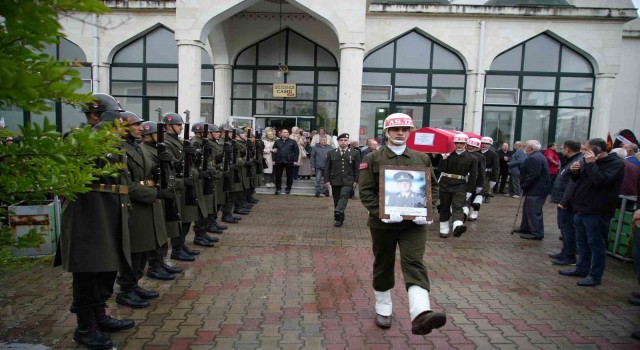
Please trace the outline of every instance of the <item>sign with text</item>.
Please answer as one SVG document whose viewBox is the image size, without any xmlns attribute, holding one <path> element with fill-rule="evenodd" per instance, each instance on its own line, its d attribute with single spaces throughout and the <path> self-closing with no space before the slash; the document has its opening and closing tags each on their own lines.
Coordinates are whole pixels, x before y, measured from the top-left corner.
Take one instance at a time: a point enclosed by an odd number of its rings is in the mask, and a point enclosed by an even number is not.
<svg viewBox="0 0 640 350">
<path fill-rule="evenodd" d="M 273 91 L 272 93 L 274 98 L 281 97 L 289 98 L 294 97 L 296 97 L 296 84 L 273 84 Z"/>
</svg>

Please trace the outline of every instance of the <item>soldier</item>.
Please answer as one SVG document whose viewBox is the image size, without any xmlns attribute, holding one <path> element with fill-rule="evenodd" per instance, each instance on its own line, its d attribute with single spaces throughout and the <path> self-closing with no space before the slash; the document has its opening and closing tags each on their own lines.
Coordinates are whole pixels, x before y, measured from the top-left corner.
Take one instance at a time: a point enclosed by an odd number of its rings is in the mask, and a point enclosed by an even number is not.
<svg viewBox="0 0 640 350">
<path fill-rule="evenodd" d="M 136 219 L 129 222 L 130 233 L 131 266 L 123 264 L 119 271 L 117 282 L 120 286 L 120 291 L 116 297 L 116 303 L 136 308 L 149 307 L 149 302 L 145 299 L 154 299 L 160 296 L 158 292 L 146 290 L 138 285 L 139 279 L 143 276 L 149 253 L 164 244 L 167 240 L 162 204 L 161 199 L 167 199 L 174 198 L 174 193 L 168 189 L 162 190 L 156 189 L 152 171 L 153 167 L 152 160 L 146 157 L 136 141 L 141 136 L 142 124 L 143 120 L 133 112 L 122 112 L 121 116 L 127 129 L 121 144 L 126 153 L 127 167 L 131 181 L 129 188 L 129 196 L 132 206 L 131 215 Z"/>
<path fill-rule="evenodd" d="M 425 208 L 425 197 L 417 193 L 412 191 L 413 180 L 413 176 L 410 172 L 402 171 L 398 171 L 393 177 L 400 191 L 389 196 L 388 206 L 402 207 Z"/>
<path fill-rule="evenodd" d="M 217 213 L 225 202 L 225 193 L 223 189 L 224 182 L 222 174 L 223 168 L 222 164 L 224 156 L 224 152 L 221 137 L 221 131 L 219 127 L 214 124 L 209 124 L 209 130 L 208 137 L 209 141 L 208 145 L 215 168 L 216 172 L 216 176 L 214 176 L 214 199 L 215 201 L 214 212 L 207 217 L 207 231 L 212 233 L 221 234 L 228 226 L 217 223 Z"/>
<path fill-rule="evenodd" d="M 179 237 L 171 238 L 171 244 L 172 248 L 171 259 L 182 261 L 194 261 L 196 255 L 201 254 L 198 250 L 188 248 L 185 244 L 185 239 L 190 229 L 191 221 L 184 221 L 194 217 L 194 213 L 197 218 L 197 206 L 187 206 L 185 202 L 185 191 L 184 186 L 188 183 L 193 186 L 194 182 L 189 174 L 183 174 L 184 164 L 184 156 L 187 152 L 190 156 L 195 156 L 196 152 L 195 148 L 191 146 L 186 146 L 179 140 L 179 136 L 183 129 L 184 120 L 179 114 L 172 112 L 163 114 L 162 121 L 165 125 L 166 136 L 165 141 L 168 150 L 172 155 L 174 166 L 176 170 L 178 193 L 180 200 L 180 210 L 182 220 L 180 226 L 180 233 Z"/>
<path fill-rule="evenodd" d="M 417 217 L 413 220 L 405 220 L 399 215 L 393 215 L 388 219 L 379 219 L 380 168 L 385 165 L 400 166 L 416 166 L 423 167 L 431 173 L 431 190 L 434 203 L 438 201 L 438 186 L 429 157 L 406 147 L 406 142 L 410 133 L 414 128 L 413 120 L 407 115 L 402 113 L 388 115 L 384 122 L 384 133 L 387 138 L 387 146 L 375 152 L 368 154 L 360 165 L 360 200 L 369 212 L 368 224 L 371 233 L 374 258 L 373 271 L 373 286 L 375 293 L 375 324 L 382 329 L 391 327 L 392 304 L 391 291 L 396 281 L 394 276 L 396 248 L 400 249 L 400 262 L 404 277 L 404 286 L 408 289 L 409 309 L 413 334 L 427 335 L 434 329 L 444 326 L 446 322 L 446 314 L 432 312 L 429 299 L 430 284 L 427 271 L 423 259 L 426 241 L 426 224 L 431 223 L 424 217 Z"/>
<path fill-rule="evenodd" d="M 485 176 L 483 185 L 483 189 L 484 203 L 489 203 L 490 199 L 493 195 L 492 191 L 497 181 L 500 174 L 500 163 L 498 154 L 490 148 L 493 144 L 493 139 L 490 137 L 481 137 L 481 148 L 480 153 L 485 156 L 486 163 Z"/>
<path fill-rule="evenodd" d="M 228 223 L 234 224 L 240 222 L 241 217 L 232 215 L 236 193 L 236 188 L 241 188 L 237 185 L 235 180 L 241 178 L 235 174 L 239 171 L 236 167 L 233 157 L 234 150 L 233 149 L 236 142 L 233 136 L 233 128 L 229 125 L 223 125 L 222 128 L 225 134 L 225 139 L 223 143 L 223 152 L 228 155 L 223 155 L 228 158 L 229 168 L 227 175 L 230 179 L 230 184 L 229 188 L 225 189 L 225 204 L 221 206 L 222 216 L 222 221 Z M 237 146 L 236 148 L 236 156 L 237 154 Z"/>
<path fill-rule="evenodd" d="M 467 145 L 468 152 L 478 160 L 477 164 L 478 168 L 477 176 L 475 185 L 475 189 L 472 194 L 467 200 L 470 207 L 465 210 L 469 210 L 468 218 L 471 222 L 477 220 L 480 207 L 483 202 L 482 190 L 483 190 L 486 167 L 486 160 L 484 156 L 478 152 L 481 146 L 481 140 L 474 138 L 469 138 Z"/>
<path fill-rule="evenodd" d="M 439 195 L 440 203 L 438 207 L 439 211 L 440 231 L 440 237 L 447 238 L 449 234 L 449 220 L 453 215 L 453 233 L 454 237 L 458 237 L 466 231 L 466 227 L 463 222 L 466 220 L 465 209 L 466 209 L 465 202 L 469 200 L 472 194 L 475 190 L 478 171 L 478 160 L 464 149 L 469 139 L 467 135 L 461 133 L 454 136 L 455 151 L 449 154 L 444 154 L 439 163 L 439 169 L 440 173 L 439 182 Z"/>
<path fill-rule="evenodd" d="M 236 139 L 234 152 L 236 153 L 236 171 L 238 172 L 241 181 L 234 184 L 234 208 L 233 213 L 241 215 L 248 215 L 253 206 L 251 203 L 246 202 L 247 194 L 250 190 L 250 180 L 248 167 L 252 166 L 252 162 L 247 161 L 247 146 L 246 141 L 247 137 L 245 129 L 240 128 L 236 128 Z"/>
<path fill-rule="evenodd" d="M 158 154 L 158 126 L 156 122 L 151 121 L 147 121 L 142 124 L 142 141 L 141 148 L 145 156 L 152 161 L 153 174 L 157 174 L 160 172 L 159 167 L 163 166 L 160 162 L 172 164 L 172 155 L 166 149 L 163 154 Z M 149 253 L 148 262 L 147 277 L 160 280 L 171 280 L 176 279 L 174 275 L 182 272 L 182 268 L 171 266 L 165 263 L 164 259 L 167 255 L 168 249 L 168 240 L 166 240 L 161 246 Z M 165 227 L 168 239 L 178 237 L 180 234 L 180 221 L 167 221 L 165 215 Z M 172 172 L 167 176 L 170 178 L 175 178 L 175 174 L 172 167 L 165 168 Z M 178 197 L 174 188 L 173 188 L 174 197 Z M 175 201 L 175 198 L 167 200 Z M 168 207 L 165 205 L 165 213 Z M 175 209 L 179 210 L 179 206 Z M 166 200 L 163 200 L 166 205 Z"/>
<path fill-rule="evenodd" d="M 360 160 L 360 156 L 359 151 L 350 149 L 349 147 L 349 134 L 344 133 L 338 136 L 338 141 L 339 147 L 328 152 L 325 164 L 325 186 L 331 186 L 334 203 L 334 213 L 335 227 L 341 227 L 345 219 L 345 211 L 350 195 L 357 185 Z"/>
<path fill-rule="evenodd" d="M 199 154 L 199 159 L 198 163 L 202 163 L 198 176 L 199 200 L 203 200 L 206 206 L 206 211 L 200 214 L 198 219 L 194 221 L 194 244 L 200 246 L 209 247 L 213 247 L 215 242 L 219 242 L 218 238 L 207 235 L 209 227 L 207 225 L 208 217 L 215 212 L 215 205 L 214 192 L 208 193 L 204 193 L 205 182 L 208 182 L 207 186 L 213 189 L 214 183 L 214 178 L 217 174 L 211 153 L 211 145 L 209 145 L 208 130 L 206 135 L 204 134 L 205 122 L 199 122 L 192 125 L 192 131 L 194 135 L 191 139 L 191 145 L 196 148 Z M 208 164 L 203 164 L 205 157 Z M 222 232 L 216 228 L 215 233 Z"/>
<path fill-rule="evenodd" d="M 72 302 L 71 311 L 76 313 L 77 325 L 73 337 L 74 341 L 92 348 L 111 348 L 113 344 L 110 337 L 101 332 L 111 332 L 133 328 L 136 322 L 128 319 L 119 320 L 111 318 L 105 311 L 106 302 L 113 293 L 113 287 L 119 267 L 126 264 L 130 266 L 129 235 L 128 221 L 129 217 L 128 179 L 125 171 L 121 171 L 118 176 L 100 176 L 92 184 L 89 192 L 79 194 L 75 199 L 66 201 L 63 206 L 61 222 L 63 234 L 60 239 L 59 254 L 56 258 L 56 266 L 61 264 L 65 270 L 72 273 Z M 105 114 L 118 115 L 123 110 L 119 103 L 110 95 L 94 94 L 95 101 L 84 106 L 83 110 L 88 120 L 99 119 Z M 123 155 L 110 154 L 105 156 L 105 161 L 116 163 L 126 162 Z"/>
<path fill-rule="evenodd" d="M 105 111 L 122 110 L 122 108 L 117 100 L 116 100 L 110 95 L 102 93 L 94 93 L 91 97 L 95 100 L 82 106 L 82 110 L 86 118 L 86 123 L 81 123 L 78 125 L 71 128 L 70 130 L 63 134 L 63 138 L 66 138 L 71 132 L 87 127 L 93 127 L 100 122 L 100 114 Z"/>
</svg>

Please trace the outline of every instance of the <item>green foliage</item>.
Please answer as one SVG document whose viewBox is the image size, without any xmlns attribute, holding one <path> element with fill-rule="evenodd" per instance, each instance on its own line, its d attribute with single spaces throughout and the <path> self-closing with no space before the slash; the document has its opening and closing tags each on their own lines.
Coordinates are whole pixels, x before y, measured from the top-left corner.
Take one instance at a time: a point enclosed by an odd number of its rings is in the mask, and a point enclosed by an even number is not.
<svg viewBox="0 0 640 350">
<path fill-rule="evenodd" d="M 101 1 L 95 0 L 2 0 L 0 4 L 0 60 L 0 108 L 13 105 L 35 113 L 50 110 L 47 101 L 52 100 L 75 104 L 89 101 L 89 95 L 74 92 L 83 85 L 79 74 L 74 68 L 78 63 L 60 62 L 53 57 L 42 53 L 46 45 L 58 43 L 60 37 L 64 37 L 58 17 L 77 12 L 103 13 L 110 10 Z"/>
</svg>

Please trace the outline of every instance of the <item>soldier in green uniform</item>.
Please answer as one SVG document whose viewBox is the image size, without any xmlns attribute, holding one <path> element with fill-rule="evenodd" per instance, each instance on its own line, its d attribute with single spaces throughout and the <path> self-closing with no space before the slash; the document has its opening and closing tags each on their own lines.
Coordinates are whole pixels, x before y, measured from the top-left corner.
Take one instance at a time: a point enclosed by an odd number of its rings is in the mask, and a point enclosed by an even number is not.
<svg viewBox="0 0 640 350">
<path fill-rule="evenodd" d="M 335 227 L 341 227 L 345 219 L 345 211 L 347 204 L 352 192 L 357 186 L 360 160 L 360 152 L 349 148 L 349 134 L 345 133 L 338 136 L 339 147 L 328 152 L 325 164 L 325 186 L 331 186 L 334 203 L 334 213 Z"/>
<path fill-rule="evenodd" d="M 387 204 L 388 206 L 399 207 L 425 208 L 426 201 L 425 197 L 411 190 L 414 177 L 410 172 L 402 171 L 398 171 L 393 177 L 401 191 L 391 194 Z"/>
<path fill-rule="evenodd" d="M 120 286 L 120 291 L 116 297 L 116 303 L 136 308 L 148 307 L 150 303 L 144 299 L 153 299 L 159 296 L 158 292 L 146 290 L 137 284 L 142 275 L 147 262 L 149 252 L 154 250 L 166 242 L 167 238 L 164 221 L 164 214 L 161 199 L 174 197 L 173 191 L 165 190 L 157 190 L 153 176 L 153 165 L 151 160 L 145 156 L 136 140 L 141 137 L 142 124 L 143 120 L 133 112 L 122 112 L 121 117 L 127 129 L 120 146 L 126 151 L 127 167 L 131 181 L 129 188 L 129 196 L 132 208 L 131 214 L 135 219 L 130 221 L 129 226 L 130 232 L 131 266 L 124 264 L 120 268 L 117 282 Z"/>
<path fill-rule="evenodd" d="M 206 208 L 205 213 L 199 213 L 198 219 L 194 221 L 194 244 L 206 247 L 213 247 L 215 242 L 219 242 L 218 238 L 207 235 L 207 224 L 208 216 L 215 212 L 215 203 L 214 192 L 204 194 L 205 181 L 213 190 L 214 182 L 214 178 L 217 174 L 211 154 L 211 146 L 209 143 L 208 136 L 204 134 L 205 122 L 199 122 L 192 125 L 192 131 L 194 135 L 191 139 L 191 145 L 197 149 L 200 167 L 198 170 L 198 187 L 203 196 L 198 199 L 204 201 Z M 206 158 L 207 164 L 202 163 Z M 208 124 L 207 126 L 207 134 L 208 134 Z"/>
<path fill-rule="evenodd" d="M 466 207 L 465 203 L 471 196 L 475 190 L 476 180 L 478 172 L 478 160 L 465 150 L 465 147 L 469 138 L 466 134 L 461 133 L 454 136 L 455 151 L 449 154 L 444 154 L 439 163 L 439 185 L 440 189 L 439 193 L 440 203 L 438 207 L 439 211 L 440 231 L 440 237 L 447 238 L 449 234 L 449 220 L 453 217 L 453 236 L 458 237 L 467 230 L 464 224 Z"/>
<path fill-rule="evenodd" d="M 169 163 L 173 160 L 171 154 L 165 150 L 163 154 L 158 154 L 158 148 L 157 140 L 158 126 L 156 122 L 151 121 L 147 121 L 142 124 L 142 141 L 141 148 L 145 156 L 152 161 L 153 174 L 157 174 L 157 178 L 159 178 L 159 172 L 160 162 L 165 162 Z M 183 272 L 181 268 L 168 265 L 164 260 L 168 252 L 168 240 L 159 247 L 149 253 L 148 262 L 147 277 L 160 280 L 171 280 L 175 279 L 175 274 Z M 168 221 L 165 216 L 165 226 L 168 239 L 178 237 L 180 234 L 180 221 Z M 175 188 L 175 183 L 172 184 L 175 199 L 167 199 L 163 200 L 163 205 L 168 200 L 176 201 L 177 195 Z M 171 172 L 167 177 L 175 179 L 175 173 Z M 172 166 L 166 170 L 174 171 Z M 165 205 L 164 210 L 167 210 Z"/>
<path fill-rule="evenodd" d="M 94 181 L 89 192 L 79 194 L 74 200 L 67 200 L 62 207 L 62 231 L 56 265 L 61 265 L 67 271 L 72 273 L 72 302 L 71 311 L 75 313 L 77 318 L 77 327 L 74 332 L 73 340 L 90 348 L 111 348 L 113 344 L 110 337 L 101 332 L 112 332 L 131 328 L 135 326 L 135 321 L 127 319 L 119 320 L 111 318 L 105 311 L 106 303 L 113 293 L 113 287 L 119 267 L 123 265 L 130 265 L 129 222 L 128 174 L 122 170 L 118 176 L 101 176 Z M 87 118 L 100 118 L 106 114 L 118 116 L 123 109 L 115 99 L 108 95 L 94 96 L 95 101 L 84 106 L 83 110 Z M 105 156 L 105 161 L 116 163 L 125 163 L 124 155 L 110 154 Z"/>
<path fill-rule="evenodd" d="M 241 179 L 237 174 L 239 170 L 237 168 L 233 158 L 234 148 L 236 141 L 233 137 L 233 128 L 227 124 L 226 125 L 220 126 L 225 134 L 225 140 L 223 140 L 223 151 L 226 147 L 229 158 L 227 161 L 229 162 L 229 169 L 227 175 L 230 179 L 231 184 L 229 189 L 224 189 L 226 198 L 225 203 L 221 208 L 222 214 L 222 221 L 228 223 L 234 224 L 240 222 L 241 217 L 232 215 L 235 198 L 237 193 L 237 189 L 241 187 L 241 182 L 238 186 L 236 179 Z M 237 147 L 235 147 L 236 157 L 237 159 Z"/>
<path fill-rule="evenodd" d="M 489 203 L 490 199 L 493 195 L 492 191 L 498 179 L 500 171 L 500 163 L 498 154 L 494 150 L 490 149 L 493 144 L 493 139 L 490 137 L 481 137 L 481 145 L 480 154 L 484 155 L 486 161 L 485 176 L 483 185 L 483 189 L 484 203 Z"/>
<path fill-rule="evenodd" d="M 250 180 L 248 172 L 248 168 L 251 164 L 246 160 L 247 156 L 246 131 L 241 128 L 236 128 L 236 139 L 234 152 L 236 153 L 236 171 L 238 172 L 241 181 L 234 184 L 234 194 L 233 199 L 234 208 L 233 213 L 241 215 L 248 215 L 253 206 L 246 202 L 246 197 L 250 187 Z"/>
<path fill-rule="evenodd" d="M 391 291 L 396 281 L 394 276 L 396 248 L 400 247 L 401 265 L 404 277 L 404 284 L 408 291 L 409 309 L 413 334 L 428 334 L 434 329 L 442 327 L 446 322 L 445 313 L 432 312 L 429 297 L 430 283 L 423 259 L 426 241 L 426 224 L 431 223 L 424 217 L 417 217 L 413 220 L 403 220 L 402 216 L 393 215 L 388 219 L 379 219 L 380 168 L 385 165 L 398 166 L 419 166 L 431 173 L 431 188 L 433 203 L 438 201 L 438 184 L 435 178 L 429 157 L 406 147 L 406 141 L 414 127 L 412 119 L 404 113 L 396 113 L 388 116 L 384 122 L 384 132 L 387 139 L 386 147 L 367 155 L 359 167 L 360 200 L 369 212 L 368 224 L 371 234 L 374 259 L 373 270 L 373 288 L 375 292 L 376 325 L 381 328 L 391 327 L 392 304 Z"/>
<path fill-rule="evenodd" d="M 180 210 L 182 220 L 180 226 L 180 233 L 179 237 L 171 238 L 171 244 L 172 248 L 171 259 L 182 261 L 194 261 L 196 255 L 200 254 L 199 250 L 188 248 L 185 244 L 186 235 L 188 234 L 193 217 L 197 215 L 198 206 L 187 206 L 185 202 L 185 186 L 189 183 L 192 187 L 194 184 L 191 174 L 183 174 L 184 164 L 184 154 L 188 152 L 190 156 L 196 156 L 196 149 L 190 145 L 185 147 L 178 137 L 182 132 L 184 123 L 183 119 L 179 114 L 172 112 L 163 114 L 162 121 L 165 125 L 166 136 L 165 141 L 168 150 L 172 155 L 174 166 L 176 170 L 176 183 L 180 200 Z"/>
<path fill-rule="evenodd" d="M 224 153 L 223 144 L 224 140 L 221 139 L 222 131 L 216 124 L 209 124 L 209 137 L 212 155 L 216 169 L 220 176 L 214 177 L 215 203 L 214 213 L 208 217 L 207 227 L 208 225 L 208 232 L 217 233 L 222 233 L 228 226 L 218 223 L 217 220 L 218 213 L 225 204 L 226 202 L 226 196 L 224 191 L 223 166 Z"/>
<path fill-rule="evenodd" d="M 469 138 L 467 145 L 468 152 L 478 160 L 477 167 L 478 165 L 478 175 L 476 179 L 475 189 L 471 196 L 468 200 L 469 206 L 467 210 L 469 211 L 468 220 L 473 221 L 477 220 L 478 216 L 478 213 L 483 202 L 483 189 L 486 173 L 486 158 L 479 152 L 481 145 L 481 140 L 474 138 Z"/>
</svg>

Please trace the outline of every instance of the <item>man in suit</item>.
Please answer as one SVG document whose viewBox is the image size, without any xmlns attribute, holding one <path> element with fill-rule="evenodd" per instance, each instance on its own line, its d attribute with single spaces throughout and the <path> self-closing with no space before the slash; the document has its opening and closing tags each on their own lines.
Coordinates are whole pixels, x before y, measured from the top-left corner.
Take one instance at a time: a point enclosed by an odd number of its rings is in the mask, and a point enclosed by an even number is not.
<svg viewBox="0 0 640 350">
<path fill-rule="evenodd" d="M 328 152 L 325 165 L 326 186 L 331 185 L 334 202 L 334 217 L 335 221 L 334 225 L 338 227 L 342 226 L 345 218 L 344 212 L 346 208 L 350 195 L 357 185 L 358 176 L 359 172 L 358 168 L 360 161 L 360 151 L 349 148 L 349 134 L 344 133 L 338 136 L 338 141 L 339 147 Z"/>
<path fill-rule="evenodd" d="M 413 175 L 409 172 L 401 171 L 394 174 L 394 180 L 396 181 L 400 191 L 389 196 L 388 206 L 399 207 L 425 208 L 425 197 L 411 190 L 413 183 Z"/>
</svg>

